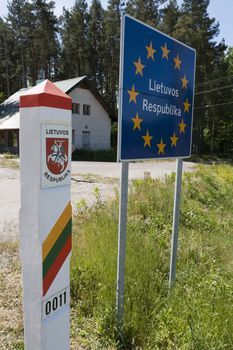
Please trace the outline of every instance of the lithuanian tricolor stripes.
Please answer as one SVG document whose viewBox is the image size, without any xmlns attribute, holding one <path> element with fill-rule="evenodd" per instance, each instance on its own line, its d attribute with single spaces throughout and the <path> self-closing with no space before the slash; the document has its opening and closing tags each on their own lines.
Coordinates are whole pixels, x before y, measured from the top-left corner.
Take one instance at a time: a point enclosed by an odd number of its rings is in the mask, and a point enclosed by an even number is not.
<svg viewBox="0 0 233 350">
<path fill-rule="evenodd" d="M 44 297 L 53 282 L 64 262 L 71 250 L 72 240 L 71 241 L 72 218 L 72 212 L 71 203 L 69 202 L 68 204 L 43 243 L 42 248 L 43 272 L 43 295 Z"/>
</svg>

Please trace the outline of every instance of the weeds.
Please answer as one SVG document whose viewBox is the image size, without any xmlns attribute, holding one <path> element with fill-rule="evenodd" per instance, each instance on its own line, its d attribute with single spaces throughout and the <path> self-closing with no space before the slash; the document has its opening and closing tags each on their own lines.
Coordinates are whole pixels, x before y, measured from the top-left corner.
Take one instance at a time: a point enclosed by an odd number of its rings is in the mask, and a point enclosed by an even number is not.
<svg viewBox="0 0 233 350">
<path fill-rule="evenodd" d="M 0 167 L 5 168 L 15 169 L 19 169 L 19 163 L 16 158 L 17 157 L 4 157 L 2 158 L 1 156 L 0 161 Z"/>
<path fill-rule="evenodd" d="M 5 350 L 12 349 L 23 349 L 23 333 L 22 310 L 22 301 L 21 294 L 22 296 L 21 277 L 21 271 L 18 254 L 18 244 L 14 242 L 0 242 L 0 253 L 1 257 L 0 266 L 0 314 L 1 314 L 0 321 L 0 339 L 1 349 Z"/>
<path fill-rule="evenodd" d="M 233 295 L 232 260 L 233 240 L 232 236 L 233 192 L 233 170 L 231 166 L 201 166 L 196 173 L 184 175 L 183 189 L 176 286 L 169 294 L 168 283 L 174 183 L 174 174 L 168 177 L 162 182 L 152 179 L 147 175 L 144 180 L 134 181 L 130 190 L 128 210 L 126 278 L 125 283 L 125 311 L 124 324 L 120 334 L 116 331 L 115 314 L 116 264 L 117 256 L 117 234 L 118 204 L 117 199 L 111 203 L 100 203 L 78 218 L 77 227 L 74 231 L 74 251 L 72 259 L 72 291 L 76 291 L 73 307 L 80 316 L 78 323 L 80 328 L 85 327 L 85 319 L 91 317 L 94 337 L 98 345 L 98 349 L 106 349 L 110 346 L 125 349 L 204 350 L 233 349 Z"/>
<path fill-rule="evenodd" d="M 176 286 L 169 293 L 168 282 L 174 182 L 174 174 L 165 178 L 163 182 L 151 179 L 149 175 L 143 180 L 134 181 L 130 189 L 128 211 L 126 277 L 125 278 L 125 299 L 124 324 L 120 331 L 116 328 L 115 302 L 118 218 L 118 194 L 113 202 L 105 202 L 101 200 L 98 187 L 94 188 L 95 205 L 89 208 L 84 201 L 80 201 L 73 227 L 73 248 L 71 264 L 71 349 L 112 350 L 116 349 L 159 350 L 233 350 L 233 279 L 232 275 L 233 259 L 233 167 L 228 165 L 200 166 L 197 172 L 183 175 L 183 184 Z M 1 349 L 23 349 L 23 340 L 20 268 L 18 253 L 18 244 L 3 241 L 0 245 L 1 262 L 0 285 L 0 307 L 1 311 L 0 332 Z"/>
</svg>

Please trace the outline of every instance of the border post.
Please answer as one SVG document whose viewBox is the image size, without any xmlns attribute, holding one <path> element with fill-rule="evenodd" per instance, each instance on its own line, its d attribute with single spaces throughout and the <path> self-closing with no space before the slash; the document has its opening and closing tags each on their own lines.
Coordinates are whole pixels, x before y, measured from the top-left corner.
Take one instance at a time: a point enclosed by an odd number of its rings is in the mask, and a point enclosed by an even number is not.
<svg viewBox="0 0 233 350">
<path fill-rule="evenodd" d="M 20 98 L 20 171 L 21 198 L 20 221 L 20 248 L 23 270 L 23 297 L 24 319 L 24 338 L 26 350 L 70 350 L 70 265 L 71 243 L 71 226 L 72 214 L 70 197 L 71 169 L 71 114 L 72 100 L 47 79 L 40 84 L 26 92 Z"/>
</svg>

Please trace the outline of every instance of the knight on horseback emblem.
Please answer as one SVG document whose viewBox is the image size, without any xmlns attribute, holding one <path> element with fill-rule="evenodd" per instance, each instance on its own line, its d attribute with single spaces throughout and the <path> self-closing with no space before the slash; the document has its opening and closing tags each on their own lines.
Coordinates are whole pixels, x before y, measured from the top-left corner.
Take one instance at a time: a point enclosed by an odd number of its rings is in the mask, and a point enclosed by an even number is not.
<svg viewBox="0 0 233 350">
<path fill-rule="evenodd" d="M 54 174 L 56 174 L 56 175 L 61 173 L 65 170 L 68 163 L 68 139 L 64 139 L 48 138 L 46 140 L 46 160 L 48 169 Z"/>
</svg>

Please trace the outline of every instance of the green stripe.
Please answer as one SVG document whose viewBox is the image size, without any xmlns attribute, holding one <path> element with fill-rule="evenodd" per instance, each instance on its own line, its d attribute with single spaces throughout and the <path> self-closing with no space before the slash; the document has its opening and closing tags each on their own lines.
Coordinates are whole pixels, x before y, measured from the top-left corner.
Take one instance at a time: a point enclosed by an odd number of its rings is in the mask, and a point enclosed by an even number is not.
<svg viewBox="0 0 233 350">
<path fill-rule="evenodd" d="M 67 240 L 71 234 L 72 219 L 70 219 L 62 232 L 58 238 L 48 254 L 43 262 L 43 278 L 45 277 L 48 271 L 53 264 L 58 255 L 62 249 Z"/>
</svg>

